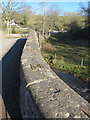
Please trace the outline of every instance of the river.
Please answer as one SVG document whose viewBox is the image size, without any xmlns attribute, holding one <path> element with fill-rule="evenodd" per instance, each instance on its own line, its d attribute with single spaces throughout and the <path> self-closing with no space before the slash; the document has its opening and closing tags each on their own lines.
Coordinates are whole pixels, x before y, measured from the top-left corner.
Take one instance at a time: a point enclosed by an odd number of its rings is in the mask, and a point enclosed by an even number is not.
<svg viewBox="0 0 90 120">
<path fill-rule="evenodd" d="M 90 83 L 89 83 L 85 81 L 80 79 L 81 78 L 76 77 L 75 78 L 72 74 L 59 71 L 60 70 L 53 69 L 53 70 L 59 77 L 61 79 L 70 87 L 75 91 L 86 100 L 90 103 Z"/>
</svg>

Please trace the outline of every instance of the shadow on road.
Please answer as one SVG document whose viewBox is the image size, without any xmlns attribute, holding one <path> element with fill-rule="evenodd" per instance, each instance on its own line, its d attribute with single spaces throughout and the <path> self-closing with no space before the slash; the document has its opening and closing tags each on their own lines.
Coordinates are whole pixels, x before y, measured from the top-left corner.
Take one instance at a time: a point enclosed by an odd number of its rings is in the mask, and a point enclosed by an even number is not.
<svg viewBox="0 0 90 120">
<path fill-rule="evenodd" d="M 21 113 L 20 109 L 19 96 L 20 80 L 20 59 L 24 45 L 26 41 L 26 39 L 18 39 L 17 41 L 5 56 L 3 57 L 2 62 L 2 96 L 6 109 L 6 110 L 9 114 L 11 118 L 11 119 L 20 118 L 21 118 Z"/>
</svg>

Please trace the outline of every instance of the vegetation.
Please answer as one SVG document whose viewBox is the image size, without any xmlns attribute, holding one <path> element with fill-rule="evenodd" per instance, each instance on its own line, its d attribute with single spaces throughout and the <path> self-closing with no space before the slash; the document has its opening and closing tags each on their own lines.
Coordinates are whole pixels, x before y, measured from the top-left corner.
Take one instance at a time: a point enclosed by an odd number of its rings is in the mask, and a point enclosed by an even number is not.
<svg viewBox="0 0 90 120">
<path fill-rule="evenodd" d="M 19 2 L 13 2 L 12 0 L 7 2 L 6 1 L 2 1 L 0 4 L 0 9 L 2 10 L 1 14 L 2 12 L 2 27 L 6 34 L 7 33 L 17 33 L 17 31 L 16 31 L 18 27 L 20 28 L 24 27 L 28 27 L 29 25 L 29 21 L 31 13 L 32 15 L 31 7 L 22 2 L 23 3 Z"/>
<path fill-rule="evenodd" d="M 70 13 L 67 15 L 67 14 L 64 16 L 59 16 L 61 11 L 57 10 L 59 9 L 55 7 L 50 7 L 50 9 L 41 15 L 35 15 L 31 9 L 31 7 L 24 3 L 20 3 L 14 2 L 12 0 L 7 2 L 3 1 L 0 6 L 2 10 L 3 27 L 5 30 L 5 28 L 8 29 L 8 26 L 6 22 L 5 24 L 5 20 L 7 22 L 13 21 L 11 20 L 14 20 L 14 22 L 22 27 L 22 26 L 25 27 L 31 27 L 35 29 L 39 35 L 43 35 L 43 36 L 46 40 L 49 36 L 49 34 L 47 34 L 51 31 L 49 30 L 62 30 L 62 28 L 67 29 L 65 30 L 69 30 L 72 26 L 73 23 L 77 24 L 76 29 L 77 27 L 80 28 L 80 27 L 83 28 L 85 27 L 85 22 L 84 22 L 86 18 L 85 18 L 79 13 L 73 13 L 73 15 L 69 15 Z M 72 30 L 74 27 L 73 25 L 73 27 Z"/>
<path fill-rule="evenodd" d="M 72 39 L 70 39 L 70 37 L 69 33 L 60 33 L 56 35 L 52 35 L 52 36 L 48 38 L 46 42 L 42 43 L 42 54 L 47 62 L 48 62 L 51 67 L 54 68 L 64 71 L 71 73 L 75 76 L 81 77 L 81 78 L 85 80 L 90 81 L 89 68 L 88 68 L 90 64 L 90 55 L 89 57 L 88 52 L 90 48 L 87 47 L 88 41 L 86 40 L 82 40 L 72 41 Z"/>
<path fill-rule="evenodd" d="M 90 57 L 88 54 L 89 48 L 90 50 L 88 43 L 88 39 L 90 36 L 89 34 L 90 30 L 90 2 L 87 8 L 82 7 L 81 10 L 82 12 L 69 13 L 65 13 L 64 16 L 60 16 L 60 12 L 56 6 L 54 9 L 54 6 L 49 9 L 48 11 L 44 11 L 42 15 L 35 15 L 31 9 L 31 7 L 24 3 L 14 2 L 10 1 L 6 2 L 3 0 L 2 4 L 0 4 L 0 6 L 2 10 L 2 23 L 3 29 L 7 34 L 7 32 L 15 34 L 15 33 L 19 33 L 20 34 L 29 32 L 29 31 L 31 28 L 37 31 L 38 39 L 39 37 L 39 42 L 42 44 L 42 49 L 42 53 L 45 58 L 45 60 L 49 63 L 51 67 L 59 69 L 64 71 L 69 72 L 77 76 L 89 81 L 90 80 L 89 71 L 90 71 L 89 68 L 90 63 L 89 59 Z M 59 33 L 57 34 L 52 34 L 50 33 L 54 31 L 53 30 L 59 31 Z M 16 25 L 10 25 L 13 19 Z M 42 41 L 42 43 L 40 41 L 41 39 Z"/>
<path fill-rule="evenodd" d="M 15 34 L 16 32 L 14 26 L 12 29 L 12 34 Z"/>
</svg>

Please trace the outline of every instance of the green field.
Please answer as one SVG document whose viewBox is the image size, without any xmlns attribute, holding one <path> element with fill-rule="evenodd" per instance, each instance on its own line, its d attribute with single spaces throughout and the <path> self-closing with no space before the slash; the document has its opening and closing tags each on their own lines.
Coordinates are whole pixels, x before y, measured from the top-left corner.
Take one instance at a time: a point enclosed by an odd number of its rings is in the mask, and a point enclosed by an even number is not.
<svg viewBox="0 0 90 120">
<path fill-rule="evenodd" d="M 85 80 L 90 81 L 89 69 L 90 63 L 90 58 L 89 60 L 90 56 L 88 54 L 89 49 L 87 45 L 88 45 L 88 41 L 86 40 L 79 40 L 75 41 L 71 40 L 69 35 L 68 34 L 68 33 L 60 33 L 56 35 L 53 35 L 46 40 L 46 41 L 42 43 L 42 54 L 47 62 L 49 63 L 52 68 L 54 68 L 71 73 L 75 76 L 77 76 Z"/>
</svg>

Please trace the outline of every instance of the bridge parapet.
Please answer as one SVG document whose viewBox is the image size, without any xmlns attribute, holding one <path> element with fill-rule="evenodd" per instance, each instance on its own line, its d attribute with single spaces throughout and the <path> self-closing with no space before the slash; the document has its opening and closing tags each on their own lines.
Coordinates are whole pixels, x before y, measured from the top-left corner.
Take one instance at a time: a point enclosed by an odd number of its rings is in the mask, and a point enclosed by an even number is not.
<svg viewBox="0 0 90 120">
<path fill-rule="evenodd" d="M 29 37 L 24 47 L 21 59 L 21 68 L 20 77 L 21 81 L 20 94 L 20 104 L 23 118 L 70 118 L 69 119 L 72 118 L 88 118 L 88 116 L 80 110 L 80 106 L 88 110 L 90 109 L 90 106 L 88 102 L 86 101 L 79 95 L 73 90 L 57 76 L 45 61 L 42 56 L 40 51 L 40 47 L 39 45 L 37 36 L 35 31 L 31 31 L 29 34 Z"/>
</svg>

